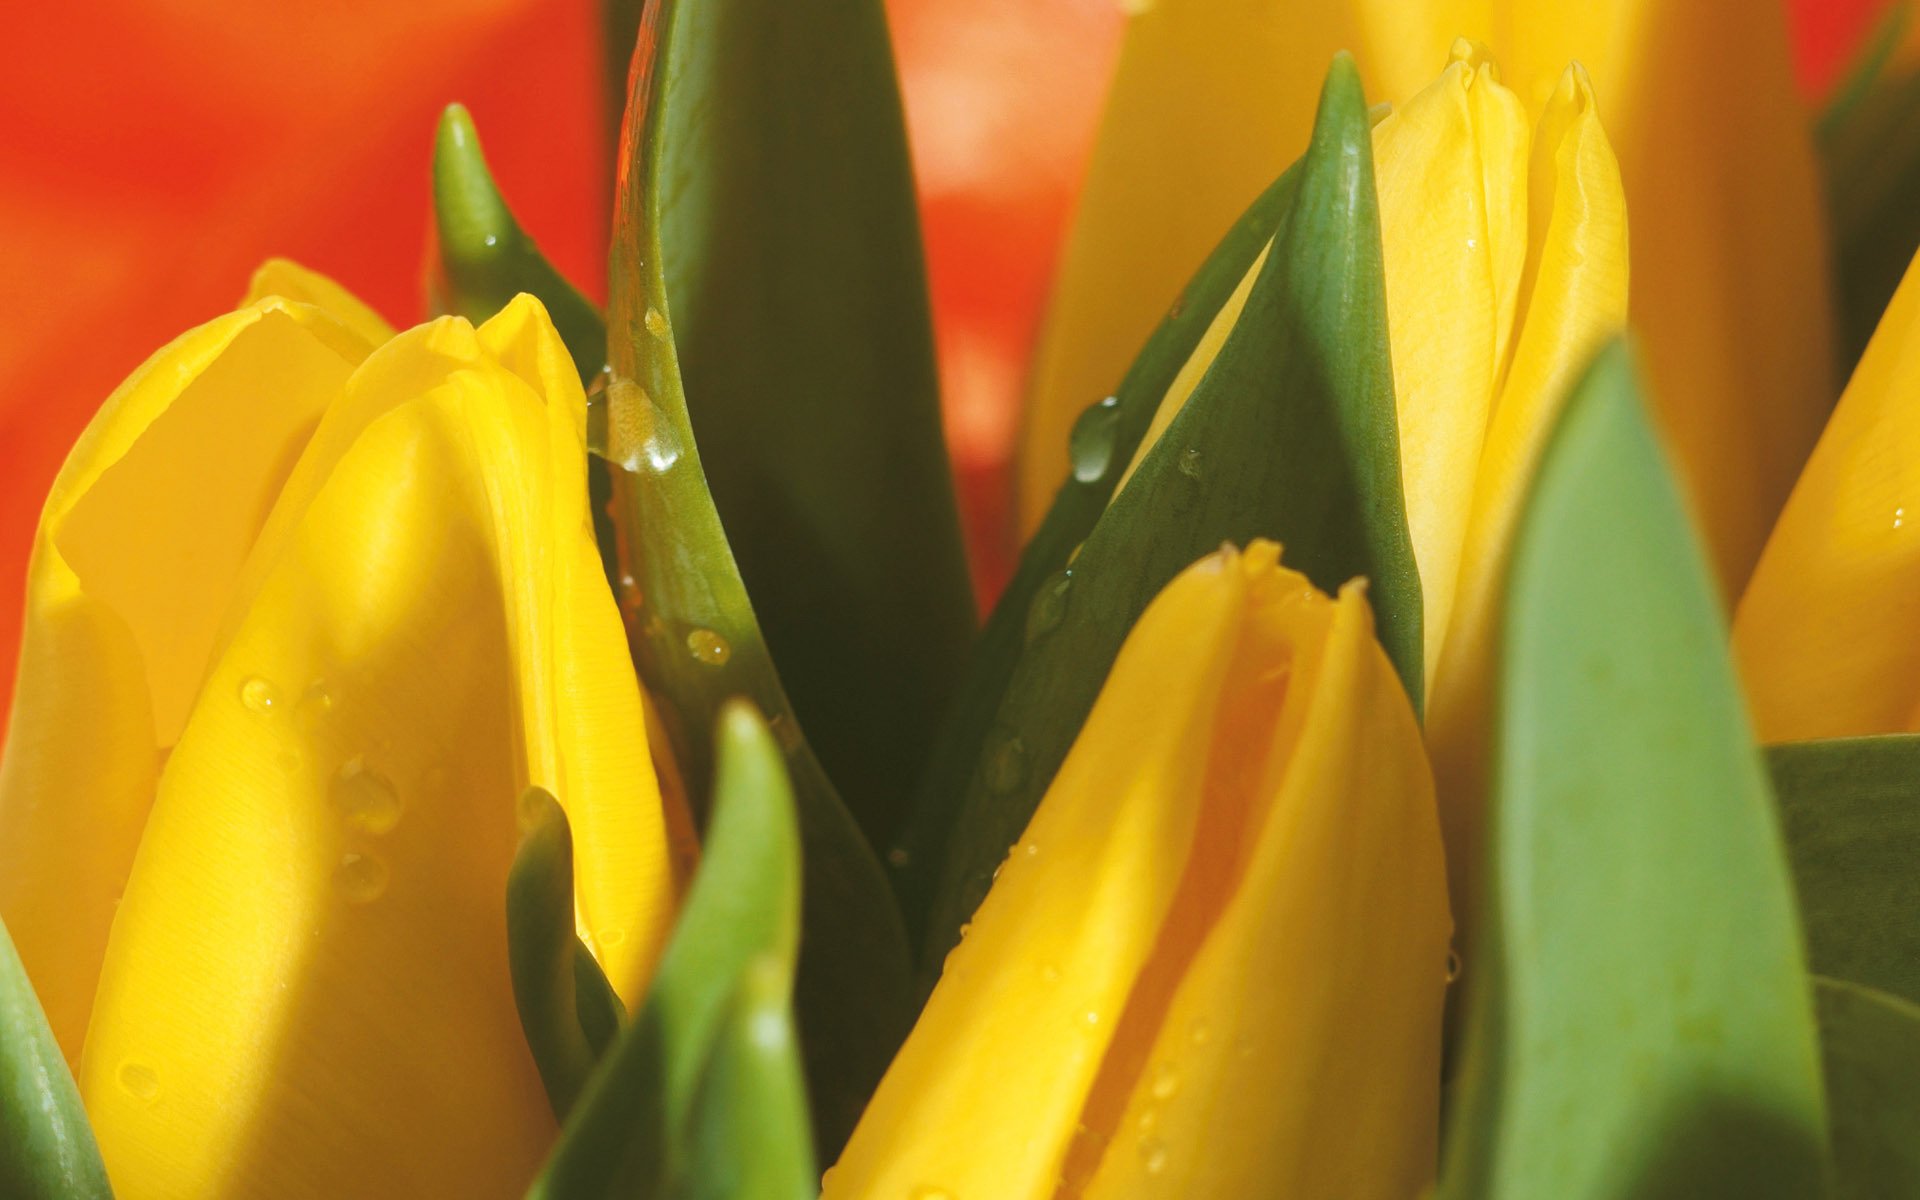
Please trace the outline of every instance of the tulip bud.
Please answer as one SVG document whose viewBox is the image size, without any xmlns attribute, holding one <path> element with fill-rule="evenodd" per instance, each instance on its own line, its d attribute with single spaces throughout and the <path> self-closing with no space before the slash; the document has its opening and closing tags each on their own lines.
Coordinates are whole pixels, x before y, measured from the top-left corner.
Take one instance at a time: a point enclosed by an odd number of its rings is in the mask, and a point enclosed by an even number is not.
<svg viewBox="0 0 1920 1200">
<path fill-rule="evenodd" d="M 1275 544 L 1257 541 L 1244 554 L 1227 547 L 1183 572 L 1149 607 L 1126 642 L 1085 728 L 947 966 L 923 1014 L 825 1185 L 825 1196 L 1053 1196 L 1060 1180 L 1084 1196 L 1409 1196 L 1432 1178 L 1437 1126 L 1439 1032 L 1450 924 L 1433 794 L 1409 700 L 1376 640 L 1361 585 L 1331 600 L 1279 563 Z"/>
</svg>

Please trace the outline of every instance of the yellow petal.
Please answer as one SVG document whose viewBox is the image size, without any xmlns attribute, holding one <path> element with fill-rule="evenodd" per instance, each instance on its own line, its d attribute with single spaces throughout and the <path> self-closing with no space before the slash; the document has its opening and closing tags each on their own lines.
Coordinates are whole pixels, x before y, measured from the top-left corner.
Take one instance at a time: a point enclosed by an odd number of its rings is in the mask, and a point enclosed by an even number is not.
<svg viewBox="0 0 1920 1200">
<path fill-rule="evenodd" d="M 302 447 L 320 410 L 334 398 L 358 359 L 342 356 L 359 343 L 339 324 L 313 307 L 271 297 L 199 327 L 155 354 L 109 398 L 67 458 L 44 507 L 30 565 L 16 699 L 0 770 L 0 907 L 66 1056 L 76 1062 L 110 922 L 153 795 L 156 756 L 173 742 L 205 672 L 228 595 L 281 480 Z"/>
<path fill-rule="evenodd" d="M 644 716 L 611 595 L 600 582 L 585 505 L 583 406 L 577 382 L 545 370 L 559 342 L 542 314 L 515 312 L 479 333 L 453 320 L 397 339 L 363 366 L 310 448 L 274 517 L 278 537 L 248 564 L 256 578 L 166 768 L 114 927 L 81 1067 L 81 1086 L 118 1194 L 125 1197 L 519 1195 L 554 1133 L 514 1009 L 505 956 L 504 885 L 517 835 L 515 799 L 534 782 L 563 797 L 576 834 L 581 918 L 623 994 L 633 999 L 662 937 L 672 898 L 662 812 L 645 748 Z M 379 393 L 377 381 L 429 381 L 424 391 Z"/>
<path fill-rule="evenodd" d="M 311 305 L 328 313 L 363 343 L 369 352 L 391 339 L 396 332 L 374 310 L 331 279 L 285 258 L 273 258 L 262 264 L 251 278 L 246 305 L 273 296 Z"/>
<path fill-rule="evenodd" d="M 1036 369 L 1021 454 L 1020 504 L 1023 526 L 1031 531 L 1061 478 L 1068 428 L 1081 407 L 1112 388 L 1158 317 L 1236 214 L 1304 147 L 1317 83 L 1335 50 L 1353 50 L 1373 97 L 1399 103 L 1423 87 L 1458 36 L 1486 43 L 1517 95 L 1531 108 L 1544 103 L 1570 61 L 1584 62 L 1605 105 L 1636 222 L 1633 302 L 1663 426 L 1672 440 L 1725 584 L 1737 592 L 1815 436 L 1830 393 L 1829 305 L 1819 195 L 1806 118 L 1793 87 L 1782 9 L 1723 0 L 1605 0 L 1581 6 L 1531 0 L 1159 0 L 1131 19 Z"/>
<path fill-rule="evenodd" d="M 1225 549 L 1182 574 L 1153 602 L 1126 643 L 1085 729 L 996 882 L 826 1186 L 826 1196 L 1071 1196 L 1151 1185 L 1175 1160 L 1169 1147 L 1141 1141 L 1141 1095 L 1160 1106 L 1181 1084 L 1160 1070 L 1177 1044 L 1190 1087 L 1206 1093 L 1211 1079 L 1249 1070 L 1247 1088 L 1219 1096 L 1243 1106 L 1244 1118 L 1197 1137 L 1179 1171 L 1203 1152 L 1237 1164 L 1204 1180 L 1352 1178 L 1355 1159 L 1342 1152 L 1318 1168 L 1289 1155 L 1276 1171 L 1271 1146 L 1297 1147 L 1340 1124 L 1334 1144 L 1357 1149 L 1383 1186 L 1427 1179 L 1436 1130 L 1438 1034 L 1448 924 L 1436 820 L 1414 720 L 1356 594 L 1336 605 L 1277 563 L 1278 547 L 1258 542 L 1243 555 Z M 1303 1117 L 1285 1064 L 1305 1071 L 1311 1046 L 1352 1043 L 1358 1072 L 1320 1113 Z M 1288 978 L 1256 1001 L 1298 1022 L 1349 1007 L 1370 1019 L 1352 1027 L 1253 1031 L 1244 980 Z M 1332 861 L 1366 864 L 1333 879 L 1301 870 Z M 1239 1195 L 1232 1186 L 1180 1190 L 1169 1195 Z"/>
<path fill-rule="evenodd" d="M 1920 730 L 1920 506 L 1920 408 L 1913 403 L 1920 384 L 1920 271 L 1910 266 L 1773 532 L 1736 615 L 1733 641 L 1760 738 L 1768 742 Z"/>
<path fill-rule="evenodd" d="M 1526 168 L 1529 125 L 1516 97 L 1496 81 L 1492 68 L 1463 46 L 1438 80 L 1397 108 L 1375 128 L 1374 141 L 1391 346 L 1400 434 L 1400 459 L 1409 528 L 1421 577 L 1428 677 L 1432 678 L 1451 610 L 1482 440 L 1505 358 L 1527 245 Z"/>
<path fill-rule="evenodd" d="M 1100 1198 L 1284 1195 L 1402 1200 L 1433 1180 L 1438 1130 L 1440 1036 L 1450 921 L 1432 783 L 1420 749 L 1418 726 L 1378 645 L 1361 589 L 1351 584 L 1335 608 L 1323 655 L 1309 677 L 1296 671 L 1293 686 L 1309 693 L 1289 753 L 1271 757 L 1261 789 L 1272 798 L 1253 817 L 1242 875 L 1160 1018 L 1151 1050 L 1086 1196 Z"/>
<path fill-rule="evenodd" d="M 1455 897 L 1472 895 L 1462 867 L 1478 860 L 1478 816 L 1485 787 L 1485 757 L 1495 636 L 1511 538 L 1535 468 L 1565 396 L 1599 345 L 1627 323 L 1628 263 L 1627 213 L 1619 173 L 1584 72 L 1577 65 L 1564 73 L 1539 122 L 1530 167 L 1530 240 L 1519 320 L 1507 373 L 1492 414 L 1477 471 L 1452 614 L 1429 699 L 1427 736 L 1439 785 Z"/>
</svg>

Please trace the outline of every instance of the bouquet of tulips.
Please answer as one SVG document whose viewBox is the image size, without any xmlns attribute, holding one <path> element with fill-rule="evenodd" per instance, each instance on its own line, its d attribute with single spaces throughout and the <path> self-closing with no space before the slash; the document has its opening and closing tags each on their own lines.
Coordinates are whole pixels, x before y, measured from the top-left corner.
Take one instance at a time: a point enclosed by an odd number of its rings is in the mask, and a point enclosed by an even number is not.
<svg viewBox="0 0 1920 1200">
<path fill-rule="evenodd" d="M 1017 572 L 977 630 L 943 440 L 905 133 L 880 0 L 651 0 L 610 9 L 627 81 L 605 316 L 544 260 L 496 187 L 465 109 L 446 110 L 432 162 L 434 320 L 401 333 L 329 279 L 280 259 L 259 268 L 240 306 L 163 346 L 101 405 L 46 498 L 31 562 L 16 695 L 0 770 L 0 1194 L 10 1199 L 448 1197 L 958 1200 L 1277 1197 L 1478 1200 L 1920 1196 L 1920 668 L 1920 281 L 1893 285 L 1920 235 L 1915 55 L 1890 24 L 1814 134 L 1787 88 L 1781 15 L 1668 0 L 1553 6 L 1158 0 L 1133 14 L 1028 396 Z"/>
</svg>

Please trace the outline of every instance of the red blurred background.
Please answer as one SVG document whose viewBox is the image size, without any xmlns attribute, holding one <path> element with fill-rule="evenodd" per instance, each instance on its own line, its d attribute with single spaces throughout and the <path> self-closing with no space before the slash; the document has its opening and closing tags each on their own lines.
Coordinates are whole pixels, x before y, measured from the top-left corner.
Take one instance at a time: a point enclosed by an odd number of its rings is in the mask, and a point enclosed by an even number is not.
<svg viewBox="0 0 1920 1200">
<path fill-rule="evenodd" d="M 461 99 L 473 110 L 498 177 L 523 221 L 562 270 L 597 296 L 603 294 L 609 194 L 595 0 L 348 0 L 293 6 L 222 0 L 96 0 L 86 5 L 17 5 L 0 48 L 0 663 L 0 713 L 8 706 L 24 564 L 41 498 L 65 451 L 99 401 L 156 346 L 233 304 L 263 257 L 286 254 L 336 277 L 400 325 L 418 319 L 431 135 L 442 104 Z M 995 592 L 1010 563 L 1006 482 L 1025 364 L 1121 30 L 1119 0 L 887 0 L 899 51 L 928 245 L 949 435 L 983 601 Z M 1793 0 L 1802 82 L 1810 97 L 1826 91 L 1886 0 Z"/>
</svg>

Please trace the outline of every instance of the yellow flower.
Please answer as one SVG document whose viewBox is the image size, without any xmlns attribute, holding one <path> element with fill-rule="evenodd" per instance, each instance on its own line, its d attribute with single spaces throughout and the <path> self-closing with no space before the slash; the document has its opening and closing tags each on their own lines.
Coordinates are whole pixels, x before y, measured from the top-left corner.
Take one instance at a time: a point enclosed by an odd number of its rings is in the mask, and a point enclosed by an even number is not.
<svg viewBox="0 0 1920 1200">
<path fill-rule="evenodd" d="M 1759 736 L 1766 742 L 1920 731 L 1920 497 L 1920 407 L 1913 402 L 1920 385 L 1920 272 L 1910 266 L 1770 538 L 1734 619 L 1734 644 Z"/>
<path fill-rule="evenodd" d="M 1439 781 L 1456 896 L 1467 895 L 1464 865 L 1475 860 L 1495 638 L 1509 545 L 1535 464 L 1570 386 L 1598 346 L 1626 324 L 1628 230 L 1618 171 L 1584 71 L 1569 67 L 1533 121 L 1481 48 L 1461 41 L 1440 77 L 1376 124 L 1374 140 L 1404 493 L 1423 596 L 1429 740 Z M 1211 365 L 1244 307 L 1261 264 L 1257 262 L 1213 322 L 1156 413 L 1153 434 L 1166 427 Z"/>
<path fill-rule="evenodd" d="M 1279 564 L 1277 546 L 1257 542 L 1243 554 L 1225 548 L 1184 572 L 1152 603 L 1128 639 L 1083 732 L 981 908 L 825 1187 L 825 1197 L 1233 1196 L 1255 1194 L 1407 1198 L 1432 1178 L 1437 1132 L 1439 1030 L 1450 924 L 1431 784 L 1406 696 L 1378 644 L 1360 585 L 1331 600 Z"/>
<path fill-rule="evenodd" d="M 1490 45 L 1519 98 L 1536 109 L 1555 91 L 1570 60 L 1585 64 L 1605 104 L 1635 222 L 1632 302 L 1664 427 L 1680 460 L 1726 587 L 1738 591 L 1819 427 L 1831 391 L 1827 288 L 1816 176 L 1804 117 L 1793 90 L 1781 7 L 1720 0 L 1603 0 L 1581 5 L 1528 0 L 1155 0 L 1132 18 L 1035 373 L 1021 471 L 1020 508 L 1030 530 L 1060 482 L 1070 422 L 1085 405 L 1111 388 L 1172 297 L 1237 214 L 1305 146 L 1318 82 L 1336 50 L 1354 51 L 1373 96 L 1398 103 L 1415 94 L 1457 35 Z M 1389 314 L 1395 356 L 1402 354 L 1404 310 Z M 1385 223 L 1390 288 L 1397 229 Z"/>
<path fill-rule="evenodd" d="M 672 913 L 665 814 L 618 611 L 600 573 L 585 500 L 585 396 L 540 304 L 523 295 L 481 328 L 447 318 L 398 335 L 332 284 L 288 264 L 269 264 L 245 305 L 162 348 L 109 399 L 67 461 L 44 510 L 33 557 L 19 688 L 0 783 L 0 906 L 80 1087 L 120 1197 L 518 1195 L 551 1142 L 554 1122 L 518 1023 L 507 969 L 504 896 L 522 790 L 537 783 L 561 798 L 575 829 L 580 930 L 624 1000 L 638 1001 Z"/>
</svg>

